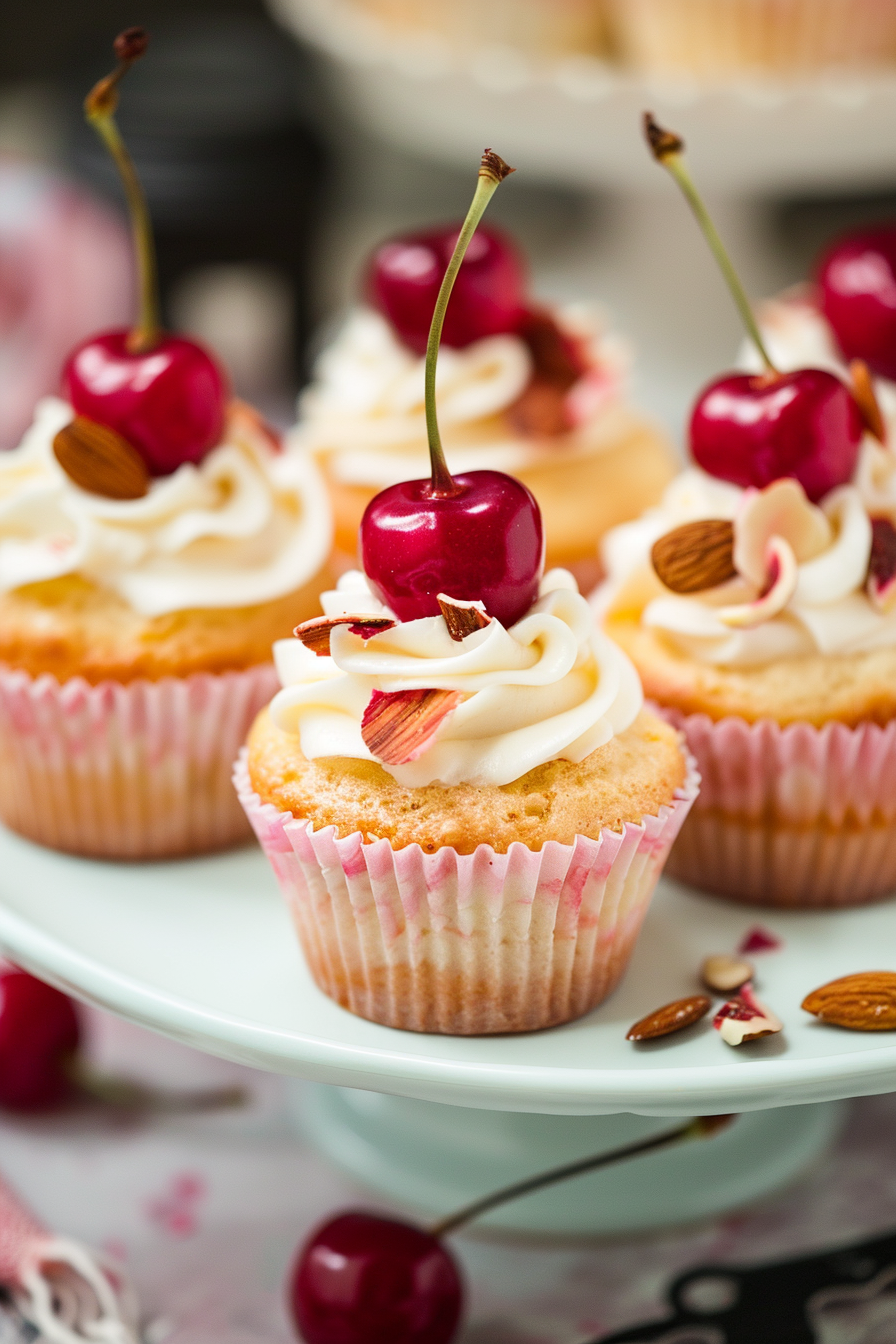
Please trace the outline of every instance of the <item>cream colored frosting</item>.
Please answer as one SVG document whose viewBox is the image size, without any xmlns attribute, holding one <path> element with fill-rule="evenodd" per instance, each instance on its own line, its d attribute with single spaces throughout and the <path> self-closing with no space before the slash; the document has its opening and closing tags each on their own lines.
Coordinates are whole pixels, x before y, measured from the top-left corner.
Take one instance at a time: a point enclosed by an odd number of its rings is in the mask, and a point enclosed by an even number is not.
<svg viewBox="0 0 896 1344">
<path fill-rule="evenodd" d="M 361 734 L 361 719 L 374 691 L 389 692 L 425 688 L 459 691 L 464 699 L 443 721 L 430 745 L 413 762 L 383 766 L 402 786 L 508 784 L 542 763 L 557 759 L 578 762 L 632 724 L 643 702 L 640 684 L 630 660 L 596 627 L 592 612 L 567 571 L 553 570 L 543 578 L 539 599 L 521 620 L 507 630 L 496 619 L 459 642 L 452 640 L 442 616 L 401 623 L 366 640 L 342 625 L 330 634 L 331 657 L 319 657 L 295 639 L 278 641 L 273 652 L 283 687 L 271 704 L 271 716 L 280 729 L 298 735 L 305 758 L 340 757 L 374 760 Z M 362 575 L 354 571 L 342 577 L 337 590 L 322 597 L 325 614 L 382 614 L 385 609 L 373 598 Z"/>
<path fill-rule="evenodd" d="M 300 398 L 295 444 L 327 459 L 328 470 L 344 484 L 380 487 L 429 474 L 424 408 L 424 361 L 400 342 L 386 319 L 370 308 L 355 308 L 336 337 L 317 359 L 313 382 Z M 462 349 L 441 347 L 437 371 L 437 399 L 440 428 L 451 470 L 492 469 L 513 472 L 542 459 L 552 448 L 541 441 L 515 433 L 503 415 L 526 388 L 532 373 L 532 357 L 522 338 L 511 334 L 484 338 Z M 618 439 L 621 417 L 630 414 L 621 402 L 629 361 L 628 352 L 619 338 L 607 334 L 595 312 L 586 305 L 571 305 L 553 314 L 562 327 L 578 340 L 589 369 L 568 392 L 565 405 L 574 428 L 561 438 L 566 451 L 591 452 Z"/>
<path fill-rule="evenodd" d="M 331 549 L 332 523 L 326 488 L 314 464 L 298 452 L 276 452 L 265 435 L 233 417 L 224 440 L 197 465 L 183 464 L 169 476 L 154 479 L 146 496 L 135 500 L 115 500 L 77 488 L 59 465 L 51 448 L 56 433 L 74 418 L 71 406 L 55 397 L 39 402 L 34 421 L 18 448 L 0 455 L 0 592 L 73 573 L 115 590 L 134 610 L 148 617 L 190 608 L 228 608 L 253 605 L 281 597 L 306 584 L 321 567 Z"/>
<path fill-rule="evenodd" d="M 831 492 L 818 506 L 811 504 L 796 481 L 778 481 L 763 491 L 740 489 L 691 468 L 670 484 L 661 505 L 636 521 L 613 530 L 604 541 L 604 560 L 609 576 L 596 601 L 600 611 L 624 607 L 650 567 L 650 553 L 655 540 L 681 524 L 699 519 L 720 518 L 734 520 L 736 578 L 714 589 L 690 595 L 666 593 L 648 598 L 641 614 L 643 624 L 657 630 L 682 654 L 713 665 L 749 666 L 806 653 L 853 653 L 896 645 L 896 611 L 879 610 L 865 590 L 872 536 L 870 517 L 888 517 L 896 524 L 896 457 L 866 435 L 853 482 Z M 773 540 L 790 562 L 789 575 L 774 569 L 781 580 L 761 609 L 757 604 L 774 572 L 766 568 Z M 750 623 L 760 610 L 767 610 L 767 618 Z"/>
</svg>

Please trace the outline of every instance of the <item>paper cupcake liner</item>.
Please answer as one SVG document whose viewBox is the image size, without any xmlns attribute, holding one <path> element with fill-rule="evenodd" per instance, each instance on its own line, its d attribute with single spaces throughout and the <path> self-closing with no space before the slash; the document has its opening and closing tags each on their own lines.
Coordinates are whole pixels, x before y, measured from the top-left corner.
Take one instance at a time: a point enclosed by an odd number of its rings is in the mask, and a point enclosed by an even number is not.
<svg viewBox="0 0 896 1344">
<path fill-rule="evenodd" d="M 274 665 L 261 665 L 244 671 L 93 685 L 78 677 L 61 684 L 49 674 L 34 678 L 23 671 L 0 667 L 0 820 L 36 842 L 73 853 L 97 857 L 139 859 L 169 857 L 223 848 L 245 840 L 252 834 L 231 787 L 232 762 L 256 714 L 279 688 Z"/>
<path fill-rule="evenodd" d="M 819 729 L 803 722 L 783 727 L 767 719 L 751 725 L 738 717 L 714 722 L 702 714 L 686 716 L 675 710 L 658 707 L 667 720 L 682 731 L 702 776 L 701 793 L 671 853 L 667 872 L 678 878 L 739 901 L 786 907 L 822 907 L 856 905 L 879 899 L 896 889 L 896 720 L 884 727 L 869 723 L 852 728 L 835 721 Z"/>
<path fill-rule="evenodd" d="M 696 796 L 700 780 L 690 760 L 686 781 L 670 805 L 619 832 L 605 829 L 597 841 L 579 835 L 571 846 L 548 841 L 538 853 L 517 842 L 504 855 L 483 844 L 468 856 L 446 846 L 428 855 L 416 844 L 394 851 L 386 839 L 364 842 L 359 832 L 340 840 L 333 825 L 316 831 L 312 824 L 263 803 L 251 788 L 244 751 L 235 767 L 234 782 L 242 804 L 280 883 L 312 974 L 320 989 L 350 1011 L 386 1026 L 461 1036 L 526 1031 L 557 1025 L 586 1013 L 609 994 L 624 972 L 668 852 Z"/>
<path fill-rule="evenodd" d="M 896 48 L 896 24 L 892 3 L 880 0 L 610 0 L 611 20 L 622 56 L 639 67 L 661 71 L 679 71 L 716 78 L 734 72 L 776 71 L 790 74 L 817 69 L 880 63 L 893 55 Z"/>
</svg>

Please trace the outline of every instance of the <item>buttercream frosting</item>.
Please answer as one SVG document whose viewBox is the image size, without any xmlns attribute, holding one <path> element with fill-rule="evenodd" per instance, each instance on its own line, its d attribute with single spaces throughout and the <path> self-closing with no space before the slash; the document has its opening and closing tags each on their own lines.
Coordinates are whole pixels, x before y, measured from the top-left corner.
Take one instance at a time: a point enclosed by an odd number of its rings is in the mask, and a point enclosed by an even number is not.
<svg viewBox="0 0 896 1344">
<path fill-rule="evenodd" d="M 643 702 L 640 684 L 630 660 L 597 627 L 591 610 L 567 571 L 552 570 L 542 580 L 539 599 L 521 620 L 507 630 L 496 619 L 460 641 L 452 640 L 442 616 L 402 623 L 366 639 L 346 625 L 331 630 L 329 656 L 318 656 L 295 639 L 274 644 L 275 662 L 283 687 L 271 704 L 272 719 L 284 731 L 298 735 L 305 758 L 343 757 L 375 761 L 362 736 L 360 722 L 375 690 L 386 693 L 430 687 L 460 692 L 464 699 L 443 721 L 428 747 L 413 762 L 382 766 L 402 786 L 473 784 L 479 786 L 508 784 L 544 762 L 561 759 L 578 762 L 632 724 Z M 322 595 L 326 615 L 385 613 L 359 572 L 344 574 L 336 591 Z"/>
<path fill-rule="evenodd" d="M 811 504 L 795 480 L 776 481 L 764 491 L 742 490 L 691 467 L 670 484 L 661 504 L 636 521 L 613 530 L 604 541 L 604 560 L 609 577 L 596 601 L 601 611 L 639 609 L 642 624 L 658 631 L 683 655 L 717 666 L 749 666 L 806 654 L 848 654 L 896 645 L 896 611 L 880 611 L 865 590 L 872 539 L 871 518 L 884 517 L 896 524 L 896 457 L 866 435 L 852 483 L 833 490 L 818 506 Z M 735 579 L 708 591 L 691 594 L 658 593 L 659 581 L 650 577 L 650 555 L 655 540 L 684 523 L 713 518 L 733 521 Z M 772 576 L 764 570 L 771 538 L 778 538 L 794 563 L 792 577 L 768 618 L 748 623 Z"/>
<path fill-rule="evenodd" d="M 258 604 L 284 596 L 307 583 L 323 564 L 331 547 L 332 526 L 326 488 L 314 463 L 295 451 L 279 452 L 247 416 L 231 416 L 223 441 L 197 465 L 185 463 L 169 476 L 154 479 L 143 499 L 117 500 L 82 490 L 63 472 L 52 450 L 53 438 L 75 416 L 71 406 L 56 397 L 39 402 L 33 423 L 16 449 L 0 455 L 0 592 L 74 573 L 117 592 L 134 610 L 148 617 L 191 608 L 231 608 Z"/>
<path fill-rule="evenodd" d="M 301 395 L 294 441 L 302 448 L 326 458 L 328 470 L 344 484 L 382 487 L 429 473 L 424 407 L 424 360 L 401 343 L 385 318 L 371 308 L 357 307 L 318 358 L 312 383 Z M 488 468 L 512 473 L 541 460 L 550 447 L 542 440 L 516 433 L 503 413 L 509 410 L 530 382 L 534 364 L 528 347 L 520 336 L 509 334 L 483 338 L 460 350 L 442 346 L 437 369 L 437 402 L 440 427 L 450 468 L 456 472 Z M 615 441 L 622 417 L 629 414 L 621 399 L 630 360 L 625 344 L 605 331 L 594 310 L 585 304 L 567 306 L 554 313 L 555 320 L 578 342 L 587 370 L 566 395 L 566 409 L 573 429 L 560 437 L 567 452 L 589 452 Z"/>
</svg>

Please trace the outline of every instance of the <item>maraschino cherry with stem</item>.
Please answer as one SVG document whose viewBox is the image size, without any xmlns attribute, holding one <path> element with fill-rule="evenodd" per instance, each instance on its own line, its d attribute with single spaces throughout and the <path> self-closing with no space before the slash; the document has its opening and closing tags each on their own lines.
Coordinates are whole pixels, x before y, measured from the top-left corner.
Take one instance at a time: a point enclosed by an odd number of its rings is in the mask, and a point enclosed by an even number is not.
<svg viewBox="0 0 896 1344">
<path fill-rule="evenodd" d="M 457 226 L 423 231 L 387 240 L 376 249 L 370 262 L 366 286 L 371 302 L 389 321 L 401 340 L 419 355 L 425 353 L 433 315 L 441 284 L 461 231 Z M 463 259 L 455 283 L 450 307 L 443 322 L 442 343 L 460 349 L 485 337 L 516 332 L 526 316 L 525 271 L 521 257 L 509 239 L 495 230 L 479 228 Z"/>
<path fill-rule="evenodd" d="M 689 1140 L 710 1138 L 736 1118 L 732 1116 L 700 1117 L 668 1133 L 557 1167 L 494 1192 L 442 1219 L 428 1229 L 365 1211 L 344 1212 L 317 1229 L 302 1247 L 289 1278 L 288 1297 L 293 1319 L 305 1344 L 451 1344 L 463 1311 L 463 1281 L 458 1266 L 442 1239 L 496 1207 L 546 1187 L 598 1169 Z"/>
<path fill-rule="evenodd" d="M 743 487 L 764 487 L 782 476 L 799 480 L 810 500 L 817 501 L 852 477 L 863 432 L 862 416 L 851 392 L 837 376 L 824 370 L 810 368 L 781 373 L 772 362 L 739 279 L 683 160 L 684 143 L 676 134 L 660 128 L 649 113 L 644 116 L 645 135 L 655 159 L 671 174 L 689 203 L 724 276 L 747 331 L 766 367 L 761 374 L 730 374 L 710 384 L 698 397 L 690 422 L 690 448 L 695 461 L 710 474 Z"/>
<path fill-rule="evenodd" d="M 862 359 L 877 375 L 896 381 L 896 226 L 882 225 L 851 233 L 837 240 L 823 254 L 817 269 L 822 309 L 833 330 L 840 348 L 847 359 Z"/>
<path fill-rule="evenodd" d="M 116 70 L 96 84 L 85 101 L 85 115 L 108 149 L 121 176 L 131 218 L 139 281 L 139 319 L 134 329 L 109 331 L 89 338 L 72 352 L 63 371 L 63 389 L 77 414 L 113 429 L 140 453 L 153 476 L 168 475 L 184 462 L 197 463 L 221 438 L 228 392 L 225 375 L 211 355 L 196 342 L 163 332 L 160 324 L 154 242 L 144 193 L 115 121 L 119 82 L 130 67 L 145 53 L 149 39 L 143 28 L 129 28 L 115 40 Z"/>
<path fill-rule="evenodd" d="M 442 329 L 454 282 L 478 223 L 498 185 L 512 170 L 494 151 L 486 150 L 482 157 L 476 192 L 440 287 L 427 341 L 425 375 L 425 412 L 432 474 L 430 479 L 403 482 L 381 492 L 368 504 L 360 528 L 360 561 L 375 594 L 403 621 L 440 614 L 437 596 L 441 591 L 461 600 L 481 600 L 489 614 L 508 626 L 522 617 L 536 598 L 544 560 L 544 540 L 540 511 L 534 497 L 520 481 L 497 471 L 475 471 L 452 477 L 445 459 L 436 416 L 436 367 Z"/>
</svg>

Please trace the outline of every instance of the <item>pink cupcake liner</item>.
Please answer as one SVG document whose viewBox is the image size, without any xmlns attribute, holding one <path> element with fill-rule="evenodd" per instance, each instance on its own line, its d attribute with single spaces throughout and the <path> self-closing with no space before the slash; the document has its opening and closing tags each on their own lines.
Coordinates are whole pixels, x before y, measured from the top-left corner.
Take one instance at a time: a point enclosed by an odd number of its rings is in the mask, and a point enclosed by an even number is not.
<svg viewBox="0 0 896 1344">
<path fill-rule="evenodd" d="M 626 968 L 663 864 L 698 791 L 699 777 L 690 759 L 686 781 L 670 805 L 619 832 L 604 829 L 598 841 L 580 836 L 571 845 L 548 841 L 538 853 L 517 842 L 504 855 L 483 844 L 468 856 L 446 846 L 429 855 L 416 844 L 393 851 L 387 839 L 365 842 L 359 832 L 340 840 L 333 825 L 316 831 L 312 824 L 262 802 L 251 788 L 245 750 L 235 766 L 234 783 L 242 804 L 283 891 L 312 974 L 320 989 L 350 1011 L 383 1025 L 416 1031 L 460 1035 L 529 1031 L 559 1024 L 588 1012 L 612 991 Z"/>
<path fill-rule="evenodd" d="M 261 665 L 242 671 L 120 683 L 109 681 L 93 686 L 79 676 L 60 684 L 51 674 L 34 678 L 23 671 L 0 667 L 0 820 L 37 843 L 74 853 L 99 857 L 139 859 L 168 857 L 219 849 L 244 841 L 252 834 L 231 787 L 232 761 L 256 715 L 279 687 L 273 665 Z"/>
<path fill-rule="evenodd" d="M 766 905 L 797 907 L 851 906 L 879 899 L 896 889 L 896 720 L 883 728 L 870 722 L 853 728 L 834 721 L 819 729 L 803 722 L 783 727 L 768 719 L 752 724 L 735 716 L 714 722 L 704 714 L 685 715 L 674 709 L 659 708 L 666 720 L 681 730 L 702 774 L 701 794 L 669 857 L 669 874 L 732 899 Z"/>
</svg>

